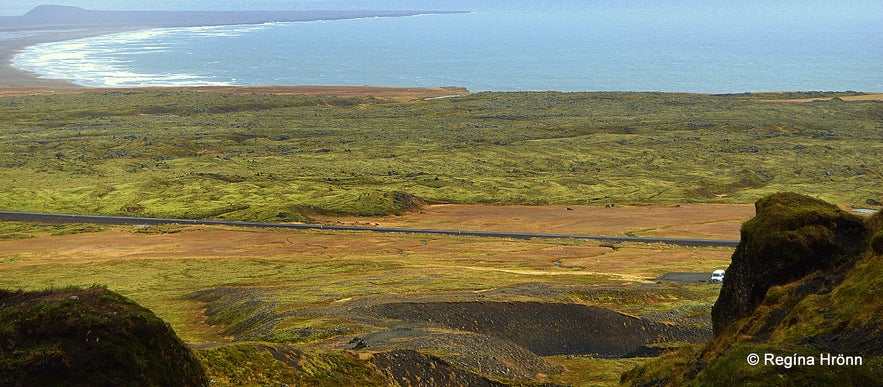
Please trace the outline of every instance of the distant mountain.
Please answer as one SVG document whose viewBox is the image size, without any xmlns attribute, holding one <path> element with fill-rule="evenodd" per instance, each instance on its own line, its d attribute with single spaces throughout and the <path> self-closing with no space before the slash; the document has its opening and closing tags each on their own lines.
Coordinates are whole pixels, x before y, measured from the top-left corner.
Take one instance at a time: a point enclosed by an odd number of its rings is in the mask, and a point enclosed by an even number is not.
<svg viewBox="0 0 883 387">
<path fill-rule="evenodd" d="M 28 18 L 36 18 L 40 19 L 57 18 L 84 15 L 88 14 L 90 12 L 80 7 L 53 5 L 40 5 L 30 11 L 21 17 Z"/>
<path fill-rule="evenodd" d="M 37 25 L 56 24 L 64 25 L 81 24 L 118 24 L 123 23 L 124 17 L 123 12 L 99 11 L 92 11 L 77 7 L 53 5 L 40 5 L 19 18 L 26 23 Z"/>
</svg>

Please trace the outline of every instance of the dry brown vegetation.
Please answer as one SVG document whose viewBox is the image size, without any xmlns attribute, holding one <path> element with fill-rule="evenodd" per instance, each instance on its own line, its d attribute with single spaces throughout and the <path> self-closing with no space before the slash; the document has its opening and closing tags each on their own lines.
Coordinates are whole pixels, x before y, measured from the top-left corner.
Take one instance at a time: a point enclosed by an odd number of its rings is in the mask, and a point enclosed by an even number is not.
<svg viewBox="0 0 883 387">
<path fill-rule="evenodd" d="M 372 310 L 403 302 L 458 304 L 491 310 L 501 303 L 537 302 L 554 309 L 556 305 L 597 306 L 636 316 L 647 316 L 650 325 L 684 319 L 697 328 L 678 337 L 703 337 L 711 331 L 705 318 L 695 312 L 709 307 L 719 287 L 706 284 L 673 285 L 653 279 L 669 271 L 707 272 L 727 265 L 731 249 L 674 247 L 660 244 L 627 243 L 614 246 L 593 241 L 508 239 L 360 232 L 335 232 L 237 229 L 228 227 L 174 226 L 116 227 L 52 236 L 62 231 L 51 226 L 16 235 L 33 237 L 0 241 L 0 287 L 34 289 L 105 284 L 154 311 L 190 343 L 209 348 L 198 353 L 209 365 L 210 375 L 223 385 L 246 375 L 254 382 L 289 380 L 257 375 L 247 367 L 233 371 L 220 367 L 234 356 L 247 356 L 237 361 L 262 362 L 261 351 L 280 351 L 273 346 L 245 347 L 217 345 L 230 342 L 255 341 L 294 344 L 304 360 L 326 359 L 314 352 L 335 353 L 352 350 L 352 341 L 364 340 L 371 346 L 357 351 L 365 356 L 398 348 L 428 353 L 467 371 L 499 379 L 542 380 L 573 383 L 590 377 L 579 370 L 589 360 L 556 356 L 540 358 L 493 335 L 429 326 L 417 317 L 411 321 L 373 315 Z M 710 235 L 705 223 L 717 216 L 728 219 L 714 225 L 733 230 L 746 215 L 745 205 L 687 205 L 680 207 L 574 207 L 571 212 L 562 207 L 490 206 L 429 206 L 424 212 L 384 219 L 394 223 L 421 225 L 459 224 L 502 229 L 518 226 L 518 219 L 531 219 L 523 227 L 541 231 L 541 223 L 565 216 L 552 229 L 577 233 L 607 231 L 620 236 L 638 229 L 678 236 Z M 590 376 L 597 383 L 614 383 L 623 368 L 640 360 L 611 360 L 607 374 Z M 267 368 L 282 367 L 291 375 L 302 375 L 268 359 Z M 506 359 L 522 359 L 513 364 L 481 360 L 489 358 Z M 718 232 L 723 238 L 736 238 L 731 232 Z M 682 216 L 664 217 L 674 210 Z M 494 219 L 495 225 L 483 223 L 483 219 Z"/>
<path fill-rule="evenodd" d="M 883 101 L 883 93 L 871 93 L 865 94 L 844 96 L 836 97 L 841 100 L 846 101 Z M 821 101 L 830 101 L 835 97 L 821 97 L 819 98 L 804 98 L 782 99 L 774 99 L 768 100 L 765 102 L 778 103 L 807 103 Z"/>
<path fill-rule="evenodd" d="M 135 89 L 131 88 L 100 88 L 78 87 L 68 85 L 59 87 L 20 87 L 0 86 L 0 96 L 16 96 L 91 93 L 126 92 L 155 92 L 159 91 L 170 92 L 188 91 L 242 95 L 253 94 L 286 95 L 331 96 L 344 97 L 370 97 L 401 100 L 408 100 L 466 95 L 470 94 L 465 88 L 417 88 L 395 87 L 359 86 L 210 86 L 188 87 L 148 87 Z"/>
<path fill-rule="evenodd" d="M 693 238 L 731 240 L 738 239 L 740 224 L 754 215 L 754 207 L 750 205 L 685 204 L 672 206 L 618 206 L 610 207 L 588 206 L 535 206 L 451 205 L 429 205 L 419 211 L 396 216 L 375 217 L 317 216 L 317 221 L 328 224 L 365 225 L 422 229 L 472 230 L 556 234 L 656 237 L 682 237 L 689 236 Z"/>
</svg>

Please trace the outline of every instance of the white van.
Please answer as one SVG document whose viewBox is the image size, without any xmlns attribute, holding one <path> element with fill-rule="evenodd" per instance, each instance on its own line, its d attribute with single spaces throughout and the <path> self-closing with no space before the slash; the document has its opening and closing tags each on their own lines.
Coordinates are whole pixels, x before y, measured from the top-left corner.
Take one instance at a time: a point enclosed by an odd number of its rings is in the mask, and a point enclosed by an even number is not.
<svg viewBox="0 0 883 387">
<path fill-rule="evenodd" d="M 726 270 L 714 270 L 712 274 L 710 280 L 711 283 L 722 283 L 724 279 L 725 271 Z"/>
</svg>

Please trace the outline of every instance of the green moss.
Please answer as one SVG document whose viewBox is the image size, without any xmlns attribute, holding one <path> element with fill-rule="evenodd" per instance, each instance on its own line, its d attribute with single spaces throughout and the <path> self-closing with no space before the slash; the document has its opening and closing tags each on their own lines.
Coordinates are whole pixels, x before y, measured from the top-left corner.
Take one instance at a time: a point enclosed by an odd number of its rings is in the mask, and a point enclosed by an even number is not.
<svg viewBox="0 0 883 387">
<path fill-rule="evenodd" d="M 623 384 L 639 386 L 700 386 L 717 385 L 762 386 L 772 385 L 783 386 L 834 385 L 855 386 L 875 385 L 883 375 L 883 358 L 874 356 L 862 356 L 862 365 L 842 366 L 821 364 L 821 356 L 830 354 L 811 347 L 779 344 L 741 343 L 728 348 L 722 354 L 709 356 L 708 348 L 700 350 L 701 346 L 687 347 L 651 360 L 623 374 L 622 379 Z M 759 355 L 759 365 L 748 365 L 749 355 Z M 834 357 L 841 353 L 833 353 Z M 768 359 L 768 355 L 774 356 Z"/>
<path fill-rule="evenodd" d="M 563 366 L 565 370 L 559 374 L 549 375 L 549 382 L 560 385 L 573 386 L 619 386 L 622 373 L 631 369 L 645 362 L 648 358 L 602 359 L 589 357 L 569 356 L 553 356 L 545 358 Z"/>
<path fill-rule="evenodd" d="M 125 385 L 135 380 L 145 384 L 201 386 L 209 384 L 201 367 L 190 351 L 165 323 L 148 310 L 117 294 L 102 288 L 93 288 L 85 290 L 67 289 L 36 292 L 12 292 L 0 291 L 0 302 L 5 306 L 0 312 L 0 362 L 0 385 L 44 385 L 77 384 Z"/>
<path fill-rule="evenodd" d="M 883 289 L 883 254 L 876 253 L 866 255 L 864 259 L 858 262 L 841 284 L 830 293 L 830 302 L 826 305 L 819 305 L 820 308 L 830 309 L 832 314 L 837 317 L 837 323 L 826 321 L 818 326 L 818 331 L 834 331 L 837 327 L 845 329 L 856 329 L 870 325 L 878 324 L 883 313 L 883 300 L 878 296 Z M 876 329 L 878 336 L 883 328 L 878 325 Z"/>
<path fill-rule="evenodd" d="M 696 345 L 687 345 L 653 359 L 622 374 L 621 379 L 622 384 L 649 386 L 683 385 L 704 367 L 704 361 L 700 358 L 702 346 Z"/>
<path fill-rule="evenodd" d="M 723 331 L 726 325 L 748 316 L 763 300 L 770 287 L 796 281 L 817 270 L 828 271 L 842 270 L 856 261 L 866 245 L 867 230 L 863 219 L 856 215 L 845 212 L 833 205 L 808 196 L 791 193 L 777 193 L 758 200 L 756 204 L 756 215 L 742 226 L 740 243 L 735 252 L 719 297 L 712 311 L 712 317 L 716 334 Z"/>
<path fill-rule="evenodd" d="M 0 222 L 0 240 L 24 239 L 42 235 L 63 235 L 96 232 L 106 230 L 108 226 L 81 224 L 42 224 L 19 222 Z"/>
<path fill-rule="evenodd" d="M 338 386 L 342 385 L 359 386 L 385 386 L 389 384 L 379 371 L 366 362 L 348 353 L 340 352 L 307 351 L 299 348 L 284 345 L 241 343 L 197 351 L 197 355 L 206 366 L 208 376 L 215 381 L 215 385 L 282 385 Z"/>
<path fill-rule="evenodd" d="M 719 202 L 748 203 L 775 191 L 796 191 L 845 204 L 863 204 L 879 195 L 870 182 L 879 177 L 881 158 L 869 153 L 866 144 L 879 140 L 879 102 L 854 101 L 838 104 L 769 104 L 752 95 L 729 96 L 653 93 L 483 93 L 447 100 L 396 102 L 373 99 L 173 92 L 135 92 L 19 97 L 0 107 L 0 178 L 8 184 L 0 193 L 0 207 L 15 210 L 177 217 L 212 217 L 247 220 L 308 221 L 309 209 L 350 214 L 392 214 L 412 208 L 401 194 L 429 202 L 544 204 Z"/>
<path fill-rule="evenodd" d="M 872 385 L 883 379 L 883 360 L 880 356 L 879 343 L 883 333 L 880 318 L 883 313 L 883 303 L 878 296 L 883 285 L 883 257 L 873 248 L 876 235 L 868 236 L 880 226 L 879 214 L 864 220 L 821 201 L 794 194 L 778 194 L 757 201 L 757 216 L 743 225 L 743 240 L 736 252 L 720 296 L 713 310 L 716 337 L 697 351 L 693 362 L 683 360 L 692 354 L 681 352 L 652 361 L 624 375 L 624 380 L 634 385 L 705 385 L 714 384 L 743 385 Z M 782 361 L 812 358 L 813 366 L 747 365 L 746 358 L 751 353 L 758 354 L 763 362 L 766 354 L 788 358 Z M 762 285 L 764 280 L 768 284 L 780 283 L 764 289 L 759 302 L 741 315 L 735 315 L 735 300 L 744 300 L 750 290 Z M 820 364 L 821 353 L 863 357 L 862 366 L 833 366 Z"/>
<path fill-rule="evenodd" d="M 862 366 L 842 366 L 820 365 L 820 354 L 818 350 L 809 347 L 778 345 L 750 344 L 740 344 L 731 348 L 702 371 L 688 384 L 693 386 L 716 385 L 758 385 L 798 386 L 823 385 L 862 386 L 877 384 L 883 374 L 880 359 L 869 357 Z M 750 353 L 760 356 L 760 364 L 755 366 L 748 365 L 747 360 Z M 775 358 L 768 362 L 766 358 L 767 353 L 781 358 L 777 366 Z M 812 360 L 812 365 L 797 365 L 801 363 L 808 364 Z"/>
</svg>

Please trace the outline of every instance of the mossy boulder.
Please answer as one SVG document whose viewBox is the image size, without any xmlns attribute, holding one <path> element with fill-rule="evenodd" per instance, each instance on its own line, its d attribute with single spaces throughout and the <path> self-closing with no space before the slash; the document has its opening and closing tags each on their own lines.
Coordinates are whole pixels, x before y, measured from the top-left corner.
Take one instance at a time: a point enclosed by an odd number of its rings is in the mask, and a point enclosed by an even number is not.
<svg viewBox="0 0 883 387">
<path fill-rule="evenodd" d="M 149 385 L 204 386 L 209 384 L 202 367 L 188 347 L 176 336 L 171 327 L 147 309 L 116 293 L 100 287 L 85 289 L 71 289 L 31 292 L 13 292 L 0 290 L 0 385 L 11 386 L 88 385 Z"/>
<path fill-rule="evenodd" d="M 817 270 L 826 270 L 854 262 L 867 245 L 868 231 L 862 218 L 841 210 L 836 206 L 814 198 L 792 193 L 778 193 L 756 201 L 756 216 L 742 225 L 741 240 L 734 254 L 718 299 L 711 311 L 715 335 L 719 335 L 727 325 L 751 314 L 762 300 L 771 286 L 784 284 L 801 278 Z"/>
<path fill-rule="evenodd" d="M 865 218 L 841 211 L 835 206 L 796 194 L 777 194 L 757 201 L 757 216 L 743 226 L 741 243 L 734 255 L 718 300 L 712 311 L 715 337 L 704 345 L 682 347 L 623 374 L 622 383 L 637 386 L 774 385 L 828 385 L 859 386 L 880 385 L 883 374 L 883 300 L 879 297 L 883 284 L 883 255 L 878 247 L 883 229 L 883 213 Z M 796 361 L 798 357 L 814 359 L 815 366 L 771 364 L 764 360 L 767 353 Z M 851 366 L 820 365 L 822 354 L 841 357 L 862 358 Z M 752 367 L 745 361 L 752 354 L 764 356 L 761 364 Z"/>
</svg>

